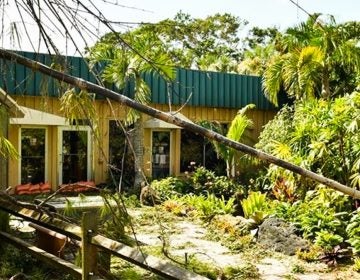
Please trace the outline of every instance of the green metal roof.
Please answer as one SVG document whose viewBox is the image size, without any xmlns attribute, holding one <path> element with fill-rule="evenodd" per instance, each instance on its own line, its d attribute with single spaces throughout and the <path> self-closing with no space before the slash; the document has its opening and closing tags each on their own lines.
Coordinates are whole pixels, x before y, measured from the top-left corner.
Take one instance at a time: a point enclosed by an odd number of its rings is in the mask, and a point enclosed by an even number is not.
<svg viewBox="0 0 360 280">
<path fill-rule="evenodd" d="M 195 106 L 217 107 L 228 108 L 240 108 L 251 103 L 255 104 L 257 109 L 271 110 L 275 110 L 274 106 L 266 99 L 262 90 L 261 77 L 226 73 L 192 70 L 180 68 L 176 70 L 176 80 L 168 84 L 158 74 L 154 73 L 144 75 L 145 80 L 151 88 L 152 96 L 152 103 L 167 104 L 170 96 L 173 105 L 179 105 L 184 103 L 188 100 L 188 106 Z M 51 78 L 45 76 L 21 65 L 4 60 L 0 60 L 0 66 L 2 77 L 0 81 L 0 85 L 10 94 L 15 95 L 27 95 L 34 96 L 43 95 L 59 97 L 65 86 Z M 86 61 L 80 57 L 51 57 L 50 55 L 27 52 L 18 52 L 19 54 L 50 66 L 56 60 L 61 61 L 60 65 L 67 65 L 65 71 L 70 74 L 95 83 L 96 81 L 94 75 L 90 72 Z M 134 96 L 133 95 L 132 85 L 130 83 L 122 93 L 130 97 Z M 113 85 L 112 89 L 119 92 Z"/>
</svg>

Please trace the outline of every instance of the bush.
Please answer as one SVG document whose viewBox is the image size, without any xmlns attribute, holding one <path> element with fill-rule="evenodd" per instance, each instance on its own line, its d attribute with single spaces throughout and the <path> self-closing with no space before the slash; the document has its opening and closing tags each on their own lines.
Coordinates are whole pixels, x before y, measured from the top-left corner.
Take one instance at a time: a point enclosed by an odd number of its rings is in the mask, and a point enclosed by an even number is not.
<svg viewBox="0 0 360 280">
<path fill-rule="evenodd" d="M 331 100 L 314 99 L 298 101 L 293 108 L 286 107 L 279 112 L 275 118 L 266 125 L 259 138 L 259 142 L 256 147 L 266 152 L 292 163 L 321 174 L 326 177 L 333 179 L 345 185 L 351 185 L 355 188 L 360 186 L 360 131 L 359 127 L 360 103 L 360 92 L 355 92 L 349 95 Z M 305 194 L 305 190 L 313 189 L 315 186 L 314 182 L 305 179 L 301 176 L 274 165 L 270 165 L 267 176 L 271 179 L 271 188 L 275 187 L 279 181 L 286 182 L 286 191 L 291 190 L 301 198 Z"/>
<path fill-rule="evenodd" d="M 348 240 L 347 241 L 351 246 L 352 250 L 354 254 L 359 254 L 360 252 L 360 208 L 358 208 L 354 213 L 349 222 L 349 223 L 346 228 L 346 232 L 348 236 Z"/>
<path fill-rule="evenodd" d="M 225 199 L 229 199 L 232 196 L 238 191 L 242 191 L 242 187 L 227 177 L 225 176 L 215 176 L 215 173 L 203 167 L 197 167 L 194 172 L 190 177 L 190 181 L 193 185 L 194 191 L 195 194 L 204 195 L 207 193 L 213 194 L 217 197 L 222 197 L 222 195 Z"/>
<path fill-rule="evenodd" d="M 151 182 L 151 188 L 155 190 L 158 196 L 159 195 L 161 200 L 164 201 L 172 197 L 176 196 L 180 196 L 187 193 L 193 192 L 193 189 L 189 184 L 182 180 L 174 177 L 167 177 L 167 178 L 159 180 L 155 180 Z"/>
<path fill-rule="evenodd" d="M 307 192 L 304 201 L 298 201 L 293 204 L 282 202 L 277 204 L 273 211 L 275 216 L 282 218 L 295 224 L 304 237 L 311 240 L 315 240 L 319 233 L 324 231 L 329 234 L 338 235 L 344 238 L 346 237 L 345 226 L 349 217 L 348 213 L 343 211 L 349 210 L 349 204 L 347 196 L 328 188 L 320 188 L 316 190 Z M 320 243 L 320 237 L 318 237 Z"/>
<path fill-rule="evenodd" d="M 189 205 L 195 208 L 198 212 L 200 217 L 206 220 L 210 220 L 212 218 L 216 215 L 221 214 L 229 214 L 233 213 L 234 209 L 234 205 L 235 199 L 231 198 L 226 201 L 224 197 L 218 198 L 213 194 L 209 194 L 205 196 L 203 195 L 198 196 L 196 195 L 187 195 L 183 196 L 180 200 Z"/>
</svg>

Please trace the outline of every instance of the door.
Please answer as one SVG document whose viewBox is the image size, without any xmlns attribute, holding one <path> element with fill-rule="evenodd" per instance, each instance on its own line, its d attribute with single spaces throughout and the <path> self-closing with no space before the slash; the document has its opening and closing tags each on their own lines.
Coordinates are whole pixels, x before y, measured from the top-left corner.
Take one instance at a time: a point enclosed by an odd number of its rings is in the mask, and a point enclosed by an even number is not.
<svg viewBox="0 0 360 280">
<path fill-rule="evenodd" d="M 60 161 L 59 166 L 59 185 L 64 184 L 73 183 L 81 181 L 86 181 L 90 180 L 91 176 L 91 151 L 90 130 L 86 128 L 73 129 L 69 128 L 59 128 L 59 157 Z"/>
<path fill-rule="evenodd" d="M 21 156 L 20 161 L 20 170 L 21 184 L 25 184 L 30 183 L 32 184 L 45 183 L 46 179 L 46 141 L 46 128 L 21 128 L 21 145 L 20 152 Z"/>
<path fill-rule="evenodd" d="M 164 178 L 170 175 L 170 166 L 171 136 L 170 131 L 153 131 L 152 134 L 152 177 L 155 179 Z"/>
</svg>

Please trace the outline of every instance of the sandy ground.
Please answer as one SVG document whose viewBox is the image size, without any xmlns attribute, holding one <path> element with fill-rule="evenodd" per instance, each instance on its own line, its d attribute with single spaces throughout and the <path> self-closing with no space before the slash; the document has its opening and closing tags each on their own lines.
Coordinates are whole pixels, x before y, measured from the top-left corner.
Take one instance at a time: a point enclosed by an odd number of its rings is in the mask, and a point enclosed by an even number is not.
<svg viewBox="0 0 360 280">
<path fill-rule="evenodd" d="M 197 258 L 212 263 L 216 266 L 222 268 L 229 266 L 240 266 L 247 263 L 242 254 L 233 254 L 227 247 L 223 246 L 218 242 L 211 241 L 206 239 L 206 228 L 202 225 L 183 219 L 170 225 L 165 224 L 166 229 L 171 232 L 169 235 L 170 253 L 174 255 L 180 256 L 195 254 Z M 263 280 L 279 280 L 283 279 L 300 280 L 343 280 L 350 279 L 355 280 L 360 279 L 360 273 L 354 272 L 351 268 L 346 270 L 340 269 L 329 270 L 325 264 L 321 263 L 307 263 L 300 260 L 294 256 L 291 257 L 276 253 L 268 255 L 264 253 L 265 257 L 254 261 L 257 268 Z M 154 246 L 161 246 L 162 242 L 159 233 L 159 228 L 155 221 L 149 225 L 141 226 L 138 230 L 137 239 L 146 244 Z M 303 274 L 293 272 L 295 266 L 301 266 L 304 270 Z M 141 211 L 136 213 L 132 213 L 135 217 L 141 215 Z"/>
</svg>

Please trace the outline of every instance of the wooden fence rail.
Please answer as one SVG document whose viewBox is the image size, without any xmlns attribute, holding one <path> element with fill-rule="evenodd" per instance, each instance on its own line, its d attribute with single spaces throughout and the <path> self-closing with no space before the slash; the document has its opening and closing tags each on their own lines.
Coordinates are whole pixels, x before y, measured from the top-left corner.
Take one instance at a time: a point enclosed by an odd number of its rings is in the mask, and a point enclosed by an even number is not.
<svg viewBox="0 0 360 280">
<path fill-rule="evenodd" d="M 150 271 L 167 279 L 178 279 L 184 280 L 188 279 L 203 280 L 207 278 L 196 274 L 183 268 L 177 266 L 170 262 L 145 254 L 139 249 L 130 247 L 124 244 L 96 233 L 96 226 L 94 223 L 94 215 L 84 213 L 81 227 L 77 225 L 66 222 L 55 217 L 49 212 L 42 208 L 36 209 L 32 209 L 26 208 L 20 201 L 16 204 L 8 200 L 3 199 L 0 195 L 0 209 L 6 212 L 31 222 L 35 224 L 77 240 L 81 241 L 82 263 L 82 268 L 53 255 L 10 235 L 6 232 L 0 231 L 0 239 L 1 239 L 29 253 L 35 257 L 49 264 L 62 269 L 76 278 L 84 280 L 93 279 L 99 279 L 96 275 L 98 274 L 97 267 L 98 263 L 96 259 L 97 249 L 107 254 L 119 257 L 135 265 Z"/>
</svg>

